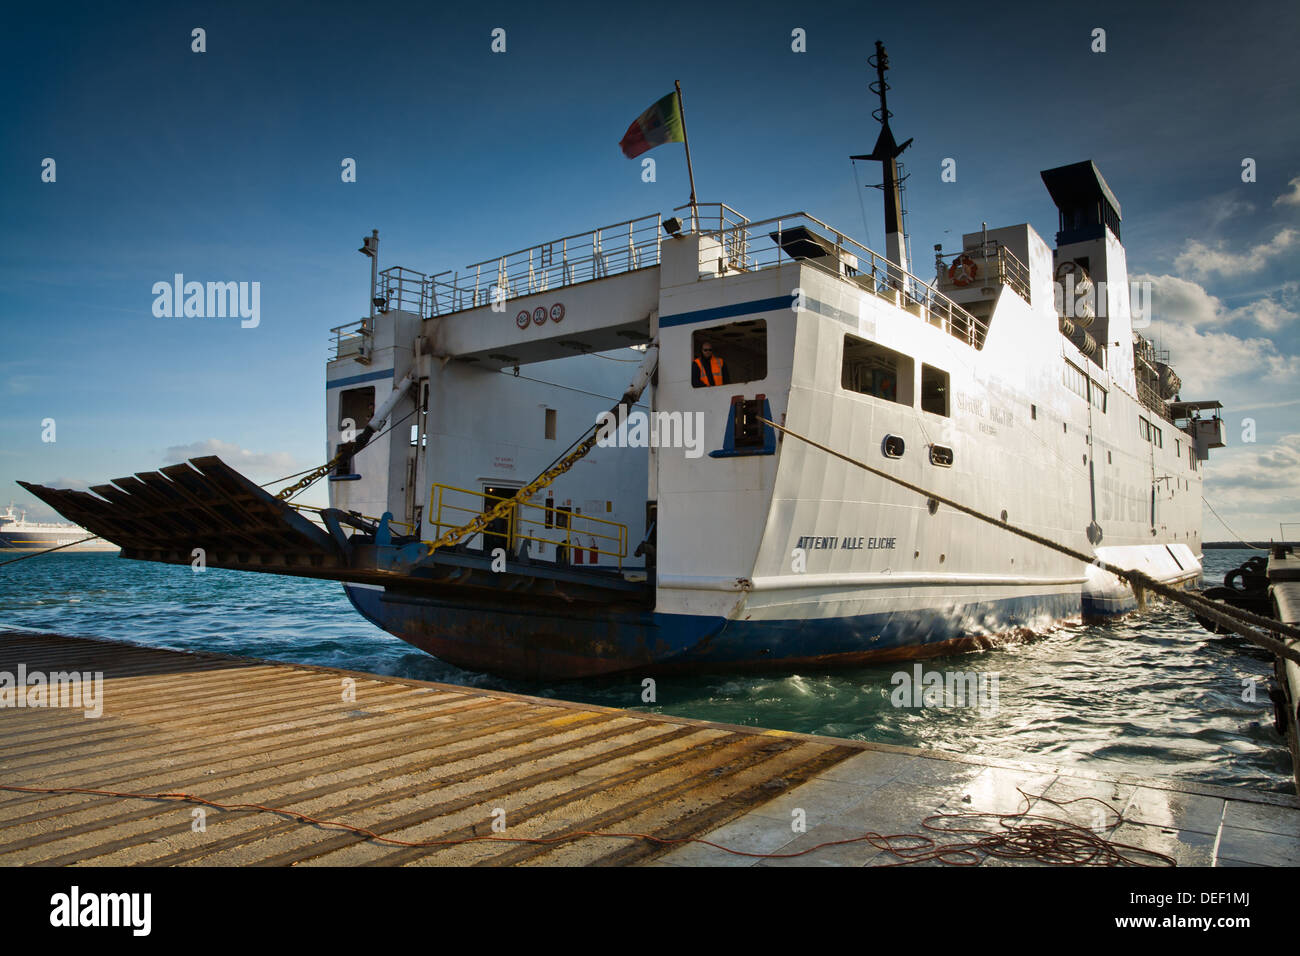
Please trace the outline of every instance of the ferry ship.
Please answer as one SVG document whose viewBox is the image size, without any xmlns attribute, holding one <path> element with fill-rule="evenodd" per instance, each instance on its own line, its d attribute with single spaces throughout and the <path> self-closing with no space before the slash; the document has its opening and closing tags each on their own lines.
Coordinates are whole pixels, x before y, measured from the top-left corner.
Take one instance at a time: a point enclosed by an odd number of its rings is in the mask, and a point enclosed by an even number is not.
<svg viewBox="0 0 1300 956">
<path fill-rule="evenodd" d="M 118 546 L 93 537 L 91 533 L 73 524 L 27 521 L 26 512 L 17 511 L 11 501 L 0 516 L 0 551 L 40 551 L 56 547 L 66 551 L 117 551 Z"/>
<path fill-rule="evenodd" d="M 362 242 L 371 263 L 368 315 L 336 328 L 325 378 L 329 506 L 316 514 L 266 492 L 213 457 L 93 488 L 95 495 L 25 486 L 71 518 L 123 545 L 124 557 L 188 564 L 201 548 L 209 565 L 342 580 L 355 609 L 380 627 L 448 662 L 472 670 L 537 680 L 628 674 L 838 666 L 949 654 L 1068 619 L 1112 617 L 1135 609 L 1135 595 L 1113 575 L 940 504 L 943 497 L 1110 563 L 1179 586 L 1201 579 L 1201 465 L 1223 441 L 1217 401 L 1184 401 L 1169 359 L 1135 330 L 1118 200 L 1091 160 L 1040 173 L 1060 221 L 1052 244 L 1025 223 L 966 231 L 958 249 L 936 249 L 933 281 L 911 272 L 900 200 L 899 161 L 884 96 L 885 50 L 877 48 L 880 137 L 868 157 L 883 168 L 887 251 L 878 254 L 804 211 L 751 220 L 724 203 L 698 203 L 543 242 L 445 273 L 379 267 L 377 231 Z M 930 497 L 876 476 L 809 441 L 927 490 Z"/>
</svg>

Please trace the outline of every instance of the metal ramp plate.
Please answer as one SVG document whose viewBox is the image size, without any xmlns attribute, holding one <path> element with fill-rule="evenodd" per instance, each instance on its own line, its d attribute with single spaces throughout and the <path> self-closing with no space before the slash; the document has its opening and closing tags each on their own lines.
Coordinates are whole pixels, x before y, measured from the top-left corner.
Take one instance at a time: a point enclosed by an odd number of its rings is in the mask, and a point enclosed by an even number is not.
<svg viewBox="0 0 1300 956">
<path fill-rule="evenodd" d="M 54 489 L 19 481 L 21 486 L 77 524 L 122 548 L 122 557 L 189 565 L 200 548 L 207 566 L 338 578 L 348 564 L 329 534 L 214 456 L 207 456 L 92 487 L 93 494 L 75 490 Z"/>
</svg>

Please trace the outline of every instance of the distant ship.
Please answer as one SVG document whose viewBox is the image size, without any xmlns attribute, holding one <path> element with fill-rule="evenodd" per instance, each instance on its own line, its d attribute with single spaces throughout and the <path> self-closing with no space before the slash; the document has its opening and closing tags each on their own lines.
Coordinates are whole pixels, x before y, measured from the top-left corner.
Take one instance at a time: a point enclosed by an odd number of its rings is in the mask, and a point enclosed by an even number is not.
<svg viewBox="0 0 1300 956">
<path fill-rule="evenodd" d="M 120 543 L 127 558 L 189 564 L 200 551 L 209 566 L 341 580 L 359 614 L 421 649 L 464 668 L 538 681 L 615 674 L 841 666 L 954 653 L 1060 620 L 1108 618 L 1137 608 L 1136 596 L 1117 576 L 942 505 L 938 495 L 1117 567 L 1185 588 L 1201 580 L 1201 465 L 1224 441 L 1218 401 L 1184 401 L 1168 356 L 1136 332 L 1118 199 L 1090 160 L 1040 173 L 1060 218 L 1053 245 L 1026 222 L 966 232 L 955 250 L 936 250 L 933 283 L 910 273 L 898 157 L 883 94 L 887 59 L 877 46 L 880 137 L 871 156 L 884 170 L 885 255 L 804 212 L 752 221 L 722 203 L 700 203 L 545 242 L 435 276 L 393 265 L 379 273 L 377 231 L 359 250 L 371 258 L 370 316 L 338 328 L 325 376 L 328 464 L 274 497 L 212 456 L 118 480 L 83 493 L 19 483 L 65 515 Z M 303 515 L 284 500 L 328 473 L 331 507 Z M 916 493 L 823 451 L 839 452 L 934 496 Z M 600 441 L 593 425 L 617 408 L 617 441 Z"/>
<path fill-rule="evenodd" d="M 71 547 L 63 547 L 67 551 L 118 551 L 118 546 L 100 538 L 84 541 L 92 533 L 76 525 L 68 523 L 48 523 L 27 521 L 25 512 L 16 512 L 12 501 L 0 516 L 0 551 L 37 551 L 78 543 Z"/>
</svg>

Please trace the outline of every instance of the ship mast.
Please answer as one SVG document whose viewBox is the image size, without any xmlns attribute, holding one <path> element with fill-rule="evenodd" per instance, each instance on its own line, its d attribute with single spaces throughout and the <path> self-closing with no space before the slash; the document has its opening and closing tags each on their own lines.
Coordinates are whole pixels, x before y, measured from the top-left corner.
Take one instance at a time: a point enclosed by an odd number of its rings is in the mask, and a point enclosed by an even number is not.
<svg viewBox="0 0 1300 956">
<path fill-rule="evenodd" d="M 885 213 L 886 258 L 904 270 L 908 270 L 901 203 L 899 170 L 897 159 L 912 142 L 911 138 L 900 145 L 896 143 L 888 119 L 893 115 L 887 108 L 887 91 L 890 87 L 883 76 L 890 67 L 884 44 L 878 40 L 875 44 L 876 52 L 867 62 L 876 69 L 877 79 L 868 87 L 879 96 L 880 106 L 871 114 L 881 125 L 881 131 L 871 154 L 852 156 L 851 159 L 877 161 L 882 164 L 883 182 L 877 187 L 884 191 Z"/>
</svg>

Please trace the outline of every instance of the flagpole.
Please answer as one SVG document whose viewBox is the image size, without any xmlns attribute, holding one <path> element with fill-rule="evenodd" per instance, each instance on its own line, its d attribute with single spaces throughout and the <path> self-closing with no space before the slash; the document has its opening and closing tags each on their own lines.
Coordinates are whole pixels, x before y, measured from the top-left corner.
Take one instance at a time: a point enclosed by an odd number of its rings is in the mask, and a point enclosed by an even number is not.
<svg viewBox="0 0 1300 956">
<path fill-rule="evenodd" d="M 685 117 L 684 104 L 682 98 L 680 82 L 675 80 L 675 86 L 678 97 L 678 106 L 682 121 L 683 135 L 690 185 L 690 197 L 689 204 L 692 210 L 692 228 L 695 228 L 695 222 L 697 215 L 697 205 L 695 184 Z"/>
</svg>

